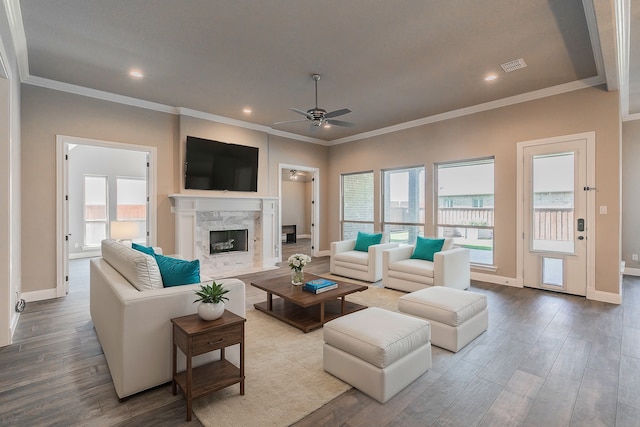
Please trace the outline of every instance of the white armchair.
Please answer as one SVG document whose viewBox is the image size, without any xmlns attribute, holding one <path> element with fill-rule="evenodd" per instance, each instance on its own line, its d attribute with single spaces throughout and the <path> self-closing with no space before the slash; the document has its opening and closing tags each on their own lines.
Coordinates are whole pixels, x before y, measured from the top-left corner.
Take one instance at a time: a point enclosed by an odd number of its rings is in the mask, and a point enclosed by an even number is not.
<svg viewBox="0 0 640 427">
<path fill-rule="evenodd" d="M 382 267 L 383 271 L 382 283 L 386 287 L 408 292 L 412 292 L 432 286 L 445 286 L 464 290 L 470 288 L 470 269 L 469 250 L 465 248 L 453 248 L 453 239 L 446 238 L 441 251 L 434 254 L 433 262 L 421 259 L 410 259 L 414 249 L 414 245 L 405 246 L 385 251 L 383 255 Z"/>
<path fill-rule="evenodd" d="M 354 250 L 356 243 L 356 239 L 333 242 L 331 243 L 330 260 L 330 270 L 331 274 L 342 276 L 373 283 L 382 279 L 382 255 L 385 250 L 399 247 L 397 243 L 388 243 L 389 237 L 388 233 L 383 233 L 382 242 L 379 244 L 369 246 L 368 252 Z"/>
</svg>

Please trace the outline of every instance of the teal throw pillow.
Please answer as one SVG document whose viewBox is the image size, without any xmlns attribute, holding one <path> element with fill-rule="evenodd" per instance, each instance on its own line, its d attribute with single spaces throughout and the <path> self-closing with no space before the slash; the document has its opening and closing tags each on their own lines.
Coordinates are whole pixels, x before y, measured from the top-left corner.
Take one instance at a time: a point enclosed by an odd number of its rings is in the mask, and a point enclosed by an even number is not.
<svg viewBox="0 0 640 427">
<path fill-rule="evenodd" d="M 382 233 L 376 234 L 372 234 L 368 233 L 358 232 L 356 243 L 354 250 L 359 251 L 368 252 L 369 246 L 373 245 L 380 244 L 382 239 Z"/>
<path fill-rule="evenodd" d="M 147 247 L 134 243 L 132 243 L 132 248 L 148 255 L 155 256 L 155 253 L 152 247 Z"/>
<path fill-rule="evenodd" d="M 157 254 L 155 255 L 162 279 L 164 287 L 168 287 L 200 283 L 200 264 L 199 260 L 187 261 Z"/>
<path fill-rule="evenodd" d="M 420 259 L 424 260 L 433 261 L 435 253 L 441 251 L 444 244 L 444 239 L 431 239 L 418 236 L 414 250 L 410 258 L 413 259 Z"/>
</svg>

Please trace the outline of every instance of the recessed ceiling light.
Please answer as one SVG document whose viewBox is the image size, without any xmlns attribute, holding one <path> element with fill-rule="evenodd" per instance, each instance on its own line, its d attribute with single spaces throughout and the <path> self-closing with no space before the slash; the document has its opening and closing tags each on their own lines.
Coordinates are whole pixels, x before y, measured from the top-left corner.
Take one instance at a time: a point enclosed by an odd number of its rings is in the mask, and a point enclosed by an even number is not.
<svg viewBox="0 0 640 427">
<path fill-rule="evenodd" d="M 252 109 L 248 107 L 245 107 L 243 110 L 244 113 L 246 114 L 250 114 L 252 113 Z"/>
<path fill-rule="evenodd" d="M 493 81 L 497 79 L 497 75 L 493 74 L 489 74 L 491 75 L 487 75 L 484 79 L 486 81 Z"/>
<path fill-rule="evenodd" d="M 129 72 L 129 74 L 131 77 L 139 79 L 144 77 L 144 75 L 140 70 L 134 69 Z"/>
</svg>

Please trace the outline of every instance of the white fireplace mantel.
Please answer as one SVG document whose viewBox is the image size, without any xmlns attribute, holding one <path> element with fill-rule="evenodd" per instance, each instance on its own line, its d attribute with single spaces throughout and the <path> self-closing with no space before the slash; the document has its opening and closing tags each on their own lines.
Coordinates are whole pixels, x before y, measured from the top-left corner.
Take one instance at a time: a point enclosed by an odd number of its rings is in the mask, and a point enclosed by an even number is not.
<svg viewBox="0 0 640 427">
<path fill-rule="evenodd" d="M 246 265 L 246 272 L 250 272 L 256 268 L 267 268 L 274 267 L 278 261 L 277 250 L 277 240 L 280 235 L 277 229 L 277 215 L 278 197 L 257 197 L 253 196 L 241 197 L 209 196 L 205 195 L 172 194 L 168 196 L 172 201 L 172 210 L 175 214 L 175 244 L 176 252 L 180 254 L 186 259 L 199 259 L 203 257 L 196 246 L 197 212 L 256 212 L 259 216 L 260 229 L 255 232 L 260 235 L 256 242 L 261 246 L 256 251 L 259 255 L 258 265 Z M 237 271 L 237 267 L 231 267 L 231 271 L 216 271 L 220 273 L 238 274 L 244 271 Z"/>
</svg>

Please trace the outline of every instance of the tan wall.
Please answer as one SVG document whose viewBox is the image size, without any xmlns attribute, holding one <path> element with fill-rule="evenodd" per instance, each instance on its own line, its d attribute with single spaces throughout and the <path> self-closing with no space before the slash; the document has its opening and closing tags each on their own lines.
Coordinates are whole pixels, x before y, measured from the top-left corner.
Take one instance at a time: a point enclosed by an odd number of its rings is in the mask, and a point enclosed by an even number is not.
<svg viewBox="0 0 640 427">
<path fill-rule="evenodd" d="M 620 124 L 617 92 L 609 93 L 599 88 L 590 88 L 453 119 L 350 143 L 329 147 L 329 185 L 331 198 L 329 215 L 330 239 L 340 239 L 340 175 L 344 173 L 371 170 L 375 172 L 376 194 L 380 194 L 380 170 L 402 166 L 425 165 L 427 179 L 426 202 L 433 201 L 433 163 L 490 156 L 495 156 L 495 230 L 494 235 L 496 275 L 516 278 L 516 148 L 518 142 L 590 131 L 596 131 L 596 206 L 608 205 L 608 215 L 596 215 L 596 290 L 615 293 L 619 293 L 619 283 L 620 169 L 619 165 L 620 147 Z M 428 208 L 426 214 L 426 236 L 434 233 L 433 210 Z M 379 221 L 380 199 L 376 203 L 376 221 Z"/>
<path fill-rule="evenodd" d="M 167 195 L 174 192 L 175 157 L 174 142 L 177 138 L 178 120 L 176 116 L 27 85 L 22 85 L 22 226 L 23 292 L 56 288 L 56 134 L 157 147 L 157 244 L 165 249 L 167 253 L 173 253 L 174 243 L 174 219 Z M 37 259 L 37 269 L 32 266 Z"/>
<path fill-rule="evenodd" d="M 625 268 L 640 268 L 640 261 L 632 261 L 632 254 L 640 254 L 640 193 L 638 190 L 640 186 L 640 120 L 630 121 L 622 123 L 622 198 L 623 202 L 622 221 L 622 258 L 626 263 Z"/>
<path fill-rule="evenodd" d="M 306 216 L 309 212 L 307 205 L 311 205 L 307 198 L 307 183 L 283 180 L 281 186 L 281 205 L 282 211 L 281 216 L 283 225 L 295 224 L 297 226 L 296 230 L 297 234 L 307 234 L 310 232 L 309 227 L 309 217 Z"/>
<path fill-rule="evenodd" d="M 618 94 L 592 88 L 516 105 L 328 148 L 259 132 L 187 117 L 180 117 L 26 85 L 22 89 L 22 225 L 22 257 L 31 261 L 36 252 L 40 261 L 38 270 L 23 266 L 23 292 L 55 288 L 56 267 L 55 226 L 55 136 L 59 134 L 158 147 L 158 244 L 171 252 L 174 247 L 174 220 L 167 194 L 183 192 L 182 177 L 184 143 L 186 134 L 261 147 L 258 195 L 277 196 L 280 163 L 295 164 L 319 169 L 321 191 L 317 198 L 320 208 L 320 250 L 327 250 L 330 242 L 339 239 L 340 173 L 375 169 L 378 188 L 380 168 L 425 164 L 428 177 L 433 177 L 433 163 L 493 155 L 496 159 L 496 197 L 495 260 L 498 276 L 516 277 L 515 159 L 517 142 L 589 131 L 596 131 L 596 206 L 608 205 L 608 215 L 597 215 L 596 290 L 618 292 L 617 274 L 620 257 L 619 229 L 620 207 L 620 125 L 618 109 Z M 433 233 L 433 214 L 427 211 L 427 234 Z M 427 200 L 433 200 L 432 180 L 427 184 Z"/>
</svg>

